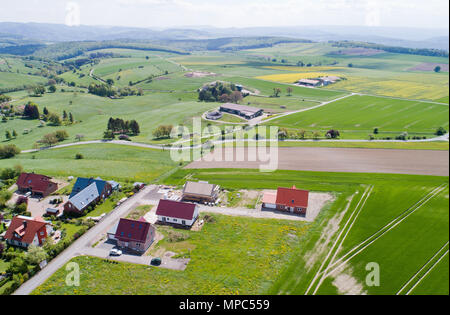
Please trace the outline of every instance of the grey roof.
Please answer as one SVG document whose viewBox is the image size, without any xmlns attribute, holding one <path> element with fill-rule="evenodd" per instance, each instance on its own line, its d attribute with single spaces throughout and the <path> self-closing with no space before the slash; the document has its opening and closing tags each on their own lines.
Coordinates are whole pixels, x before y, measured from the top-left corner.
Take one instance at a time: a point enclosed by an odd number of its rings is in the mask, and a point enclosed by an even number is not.
<svg viewBox="0 0 450 315">
<path fill-rule="evenodd" d="M 119 220 L 117 223 L 108 230 L 107 234 L 111 234 L 115 235 L 118 228 L 119 222 Z"/>
<path fill-rule="evenodd" d="M 215 190 L 216 185 L 210 184 L 209 183 L 195 182 L 187 181 L 184 187 L 183 193 L 199 195 L 208 196 L 213 196 L 214 188 Z"/>
<path fill-rule="evenodd" d="M 234 110 L 247 113 L 254 114 L 260 112 L 262 109 L 245 105 L 236 104 L 230 103 L 226 103 L 222 105 L 221 108 L 225 108 L 227 109 Z"/>
<path fill-rule="evenodd" d="M 98 192 L 97 186 L 95 182 L 94 182 L 77 194 L 69 199 L 69 203 L 70 201 L 74 207 L 80 211 L 84 210 L 87 207 L 100 196 Z"/>
</svg>

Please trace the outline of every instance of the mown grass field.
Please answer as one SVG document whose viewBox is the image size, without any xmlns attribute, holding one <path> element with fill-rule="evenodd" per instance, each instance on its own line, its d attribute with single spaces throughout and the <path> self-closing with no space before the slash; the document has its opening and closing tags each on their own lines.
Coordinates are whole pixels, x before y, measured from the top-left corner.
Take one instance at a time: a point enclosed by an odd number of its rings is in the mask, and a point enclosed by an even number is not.
<svg viewBox="0 0 450 315">
<path fill-rule="evenodd" d="M 379 128 L 380 134 L 376 137 L 395 137 L 406 131 L 411 136 L 416 135 L 431 138 L 440 126 L 448 128 L 449 123 L 448 116 L 449 110 L 448 106 L 430 103 L 366 96 L 355 95 L 312 110 L 291 115 L 268 122 L 267 124 L 288 128 L 326 131 L 332 129 L 339 130 L 343 139 L 367 139 L 369 134 L 373 134 L 375 128 Z"/>
<path fill-rule="evenodd" d="M 38 76 L 16 73 L 4 72 L 0 72 L 0 89 L 14 88 L 17 87 L 30 86 L 34 85 L 43 84 L 47 82 L 45 78 Z"/>
<path fill-rule="evenodd" d="M 291 186 L 325 192 L 334 192 L 336 198 L 333 204 L 325 208 L 313 224 L 269 220 L 265 221 L 244 218 L 215 216 L 216 223 L 207 223 L 202 232 L 189 232 L 189 237 L 180 243 L 167 243 L 161 244 L 191 258 L 188 268 L 182 273 L 149 267 L 124 264 L 109 264 L 99 259 L 81 257 L 74 260 L 80 264 L 82 273 L 80 288 L 69 288 L 64 285 L 65 272 L 63 268 L 36 290 L 34 294 L 157 294 L 163 292 L 167 294 L 303 294 L 337 236 L 337 232 L 331 234 L 328 242 L 320 241 L 321 237 L 327 237 L 330 232 L 328 225 L 331 221 L 341 229 L 369 185 L 374 185 L 373 190 L 347 237 L 339 257 L 349 248 L 363 240 L 410 207 L 434 188 L 448 183 L 448 177 L 334 173 L 282 171 L 266 174 L 253 170 L 180 170 L 164 180 L 164 184 L 183 185 L 187 177 L 191 180 L 206 180 L 223 186 L 228 189 L 273 189 L 279 186 Z M 428 254 L 448 238 L 448 210 L 448 188 L 379 239 L 351 261 L 350 275 L 368 294 L 394 294 L 430 258 Z M 434 269 L 428 281 L 423 281 L 422 292 L 438 294 L 448 292 L 448 271 L 443 270 L 440 281 L 434 273 L 449 267 L 444 259 L 442 268 Z M 380 262 L 383 281 L 378 289 L 365 286 L 365 263 L 374 261 Z M 333 284 L 333 279 L 327 279 L 320 288 L 319 294 L 340 292 Z M 428 237 L 434 228 L 434 236 L 423 238 L 422 234 Z M 344 212 L 350 201 L 350 207 Z"/>
</svg>

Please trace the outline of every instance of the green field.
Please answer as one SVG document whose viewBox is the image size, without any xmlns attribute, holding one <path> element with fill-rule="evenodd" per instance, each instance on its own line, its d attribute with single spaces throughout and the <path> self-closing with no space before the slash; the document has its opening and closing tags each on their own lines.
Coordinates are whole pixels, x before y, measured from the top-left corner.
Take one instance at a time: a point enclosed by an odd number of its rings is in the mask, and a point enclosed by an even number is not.
<svg viewBox="0 0 450 315">
<path fill-rule="evenodd" d="M 367 96 L 352 96 L 315 109 L 287 116 L 268 122 L 267 124 L 296 129 L 313 130 L 324 132 L 331 129 L 339 130 L 343 139 L 367 139 L 369 134 L 373 134 L 375 128 L 379 128 L 380 134 L 376 137 L 395 137 L 406 131 L 411 136 L 426 136 L 431 139 L 440 126 L 448 129 L 449 123 L 448 116 L 449 110 L 448 106 L 430 103 L 400 100 Z"/>
<path fill-rule="evenodd" d="M 244 219 L 214 215 L 215 222 L 209 223 L 199 232 L 187 232 L 189 238 L 184 245 L 195 248 L 190 254 L 191 261 L 186 270 L 182 272 L 128 264 L 111 264 L 101 259 L 81 257 L 72 260 L 80 264 L 81 277 L 80 281 L 81 285 L 77 288 L 71 288 L 64 285 L 65 269 L 61 269 L 56 273 L 42 286 L 35 290 L 33 294 L 131 294 L 135 295 L 154 294 L 254 294 L 263 293 L 273 282 L 275 277 L 283 267 L 295 254 L 294 249 L 299 247 L 298 240 L 302 238 L 309 229 L 309 225 L 305 223 L 296 223 L 285 221 Z"/>
<path fill-rule="evenodd" d="M 204 180 L 219 184 L 228 189 L 272 189 L 279 186 L 295 186 L 322 192 L 332 192 L 337 197 L 333 204 L 325 208 L 313 224 L 215 216 L 216 222 L 208 225 L 200 232 L 189 232 L 190 237 L 181 243 L 163 244 L 180 252 L 188 248 L 191 261 L 184 273 L 125 264 L 111 265 L 98 259 L 82 257 L 74 260 L 82 265 L 81 287 L 73 289 L 64 286 L 65 272 L 63 268 L 34 292 L 40 294 L 155 294 L 163 292 L 174 294 L 182 292 L 189 294 L 228 294 L 304 294 L 328 253 L 337 248 L 336 260 L 342 257 L 351 249 L 373 235 L 377 235 L 376 240 L 351 259 L 343 273 L 356 283 L 355 288 L 361 287 L 361 293 L 378 294 L 395 294 L 448 240 L 449 217 L 448 212 L 448 177 L 366 174 L 330 173 L 283 171 L 267 174 L 252 170 L 180 170 L 165 180 L 164 184 L 183 185 L 188 175 L 191 180 Z M 442 267 L 430 271 L 430 278 L 419 287 L 423 292 L 439 294 L 448 292 L 448 281 L 436 279 L 434 273 L 443 268 L 448 268 L 448 260 L 442 260 Z M 365 264 L 376 261 L 380 264 L 382 280 L 380 287 L 370 287 L 365 284 Z M 340 273 L 324 279 L 318 287 L 316 294 L 343 293 L 341 284 L 332 285 Z M 382 235 L 375 234 L 401 215 L 404 219 Z M 299 237 L 286 243 L 288 230 L 295 233 Z M 419 207 L 414 206 L 427 195 L 430 199 Z M 438 187 L 442 188 L 435 196 L 429 193 Z M 338 230 L 330 229 L 330 224 L 337 224 Z M 268 261 L 272 261 L 270 271 L 265 267 Z M 334 242 L 343 246 L 333 247 Z M 123 287 L 124 281 L 131 284 Z"/>
<path fill-rule="evenodd" d="M 40 112 L 45 106 L 50 111 L 61 115 L 64 110 L 72 113 L 76 121 L 73 125 L 55 127 L 47 126 L 40 128 L 38 120 L 29 120 L 18 118 L 0 124 L 0 138 L 4 143 L 12 143 L 17 145 L 23 150 L 32 148 L 34 143 L 48 133 L 63 129 L 67 131 L 70 137 L 65 142 L 75 142 L 75 135 L 80 134 L 85 136 L 84 140 L 102 139 L 110 117 L 128 120 L 137 120 L 140 126 L 141 135 L 133 137 L 133 141 L 149 143 L 158 143 L 162 141 L 154 141 L 153 132 L 160 124 L 170 124 L 175 126 L 181 124 L 192 126 L 192 117 L 200 117 L 205 112 L 217 107 L 217 104 L 200 102 L 196 101 L 198 94 L 190 93 L 149 93 L 143 96 L 136 96 L 115 100 L 100 97 L 85 93 L 73 92 L 46 94 L 42 97 L 37 98 L 31 97 L 25 97 L 12 104 L 21 105 L 31 101 L 39 105 Z M 19 134 L 17 138 L 10 141 L 4 142 L 6 130 L 15 131 Z M 32 132 L 23 134 L 24 129 L 28 129 Z"/>
<path fill-rule="evenodd" d="M 142 181 L 149 182 L 168 172 L 178 166 L 170 159 L 169 152 L 165 151 L 145 149 L 118 145 L 101 144 L 99 145 L 83 145 L 67 148 L 44 151 L 34 153 L 22 154 L 12 159 L 2 160 L 2 167 L 12 167 L 16 165 L 22 165 L 24 169 L 30 172 L 32 171 L 58 177 L 78 176 L 85 177 L 95 177 L 99 176 L 108 179 L 114 179 L 120 181 L 129 182 Z M 74 159 L 77 153 L 81 153 L 85 159 L 79 160 Z"/>
</svg>

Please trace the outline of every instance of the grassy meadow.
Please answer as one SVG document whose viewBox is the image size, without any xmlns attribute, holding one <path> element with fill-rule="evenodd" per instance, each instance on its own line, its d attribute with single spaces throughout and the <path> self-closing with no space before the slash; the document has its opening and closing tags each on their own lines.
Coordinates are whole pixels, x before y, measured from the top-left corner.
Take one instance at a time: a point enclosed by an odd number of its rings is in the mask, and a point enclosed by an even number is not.
<svg viewBox="0 0 450 315">
<path fill-rule="evenodd" d="M 124 146 L 105 144 L 97 145 L 83 145 L 71 147 L 18 155 L 14 159 L 2 160 L 2 167 L 12 167 L 16 165 L 22 165 L 25 170 L 57 177 L 79 176 L 84 177 L 95 177 L 99 176 L 106 179 L 114 179 L 118 181 L 129 182 L 141 181 L 150 182 L 170 171 L 178 166 L 170 157 L 170 153 L 166 151 L 155 150 Z M 84 158 L 76 161 L 75 157 L 79 152 Z"/>
<path fill-rule="evenodd" d="M 449 110 L 448 106 L 444 105 L 422 102 L 401 100 L 368 96 L 355 95 L 306 112 L 299 113 L 279 118 L 269 122 L 266 124 L 295 129 L 326 131 L 332 129 L 339 130 L 343 139 L 367 139 L 369 134 L 374 134 L 374 129 L 379 128 L 379 134 L 375 137 L 395 137 L 406 131 L 411 136 L 425 136 L 431 139 L 439 127 L 448 128 L 449 124 L 448 116 Z"/>
</svg>

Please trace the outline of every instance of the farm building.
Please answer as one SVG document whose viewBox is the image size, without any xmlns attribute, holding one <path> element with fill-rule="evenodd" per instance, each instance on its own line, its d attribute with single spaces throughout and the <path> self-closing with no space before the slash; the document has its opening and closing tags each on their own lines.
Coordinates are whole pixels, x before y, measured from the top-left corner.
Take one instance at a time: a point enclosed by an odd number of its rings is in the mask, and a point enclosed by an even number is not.
<svg viewBox="0 0 450 315">
<path fill-rule="evenodd" d="M 324 86 L 325 86 L 336 83 L 336 82 L 341 80 L 341 78 L 336 76 L 324 76 L 326 77 L 321 77 L 320 79 L 322 82 Z"/>
<path fill-rule="evenodd" d="M 31 245 L 41 246 L 45 241 L 48 236 L 53 232 L 53 229 L 50 222 L 45 221 L 40 218 L 35 218 L 23 216 L 15 216 L 12 220 L 10 225 L 5 235 L 5 239 L 9 245 L 17 246 L 27 248 Z"/>
<path fill-rule="evenodd" d="M 215 203 L 218 197 L 220 189 L 220 186 L 207 183 L 209 182 L 194 182 L 188 181 L 184 186 L 182 194 L 182 200 L 187 201 L 191 201 L 205 203 Z"/>
<path fill-rule="evenodd" d="M 198 206 L 194 204 L 174 201 L 168 200 L 160 200 L 156 213 L 159 222 L 163 223 L 167 223 L 190 227 L 193 225 L 198 218 L 199 215 Z"/>
<path fill-rule="evenodd" d="M 156 234 L 156 230 L 154 226 L 148 222 L 143 218 L 139 219 L 138 221 L 134 220 L 126 219 L 122 218 L 116 226 L 108 234 L 109 239 L 116 240 L 118 247 L 131 250 L 140 253 L 145 253 L 153 242 Z M 112 238 L 112 233 L 115 235 Z"/>
<path fill-rule="evenodd" d="M 43 175 L 31 173 L 22 173 L 19 177 L 16 183 L 20 192 L 24 193 L 31 192 L 33 196 L 46 197 L 56 191 L 57 191 L 58 187 L 57 183 L 52 182 L 50 177 Z"/>
<path fill-rule="evenodd" d="M 291 188 L 278 188 L 277 193 L 265 193 L 262 202 L 262 208 L 268 209 L 272 209 L 285 212 L 289 212 L 295 214 L 306 215 L 307 210 L 308 206 L 309 196 L 309 191 L 299 190 L 294 186 Z"/>
<path fill-rule="evenodd" d="M 317 87 L 322 85 L 322 82 L 320 80 L 306 79 L 302 79 L 298 81 L 298 85 L 306 86 L 311 87 Z"/>
<path fill-rule="evenodd" d="M 222 118 L 223 116 L 223 114 L 221 112 L 217 111 L 211 111 L 213 112 L 209 112 L 206 114 L 206 118 L 210 120 L 217 120 Z"/>
<path fill-rule="evenodd" d="M 84 178 L 78 178 L 74 186 L 71 194 L 68 201 L 64 206 L 64 213 L 72 213 L 81 214 L 87 208 L 91 205 L 95 204 L 101 200 L 105 199 L 111 195 L 112 191 L 112 186 L 107 182 L 100 179 Z"/>
<path fill-rule="evenodd" d="M 230 103 L 226 103 L 221 106 L 220 109 L 221 112 L 225 112 L 241 116 L 248 120 L 251 119 L 261 116 L 264 112 L 263 109 L 258 108 L 249 106 Z"/>
</svg>

